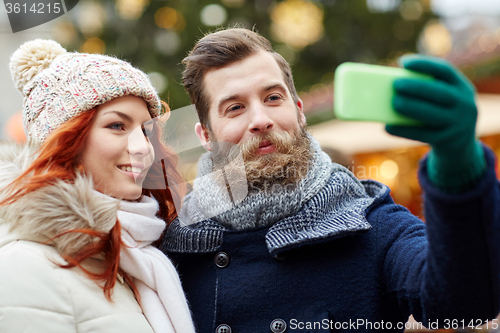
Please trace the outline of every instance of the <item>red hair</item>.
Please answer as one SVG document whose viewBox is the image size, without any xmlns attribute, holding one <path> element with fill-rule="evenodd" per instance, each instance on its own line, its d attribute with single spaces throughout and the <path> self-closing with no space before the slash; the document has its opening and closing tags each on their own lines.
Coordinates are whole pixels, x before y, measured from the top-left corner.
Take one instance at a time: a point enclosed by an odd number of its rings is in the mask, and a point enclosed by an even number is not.
<svg viewBox="0 0 500 333">
<path fill-rule="evenodd" d="M 0 206 L 10 204 L 27 194 L 54 183 L 58 180 L 63 180 L 70 183 L 75 180 L 77 173 L 86 173 L 78 158 L 83 149 L 98 109 L 92 109 L 70 119 L 64 123 L 47 138 L 40 148 L 38 157 L 24 172 L 8 186 L 14 191 L 6 198 L 0 202 Z M 55 237 L 59 237 L 70 232 L 85 233 L 100 239 L 86 246 L 75 254 L 62 256 L 69 264 L 60 266 L 64 268 L 80 267 L 91 279 L 104 282 L 103 290 L 107 299 L 111 301 L 111 295 L 119 272 L 130 285 L 137 297 L 137 290 L 129 277 L 119 269 L 120 249 L 123 244 L 121 240 L 121 225 L 117 218 L 116 223 L 109 233 L 98 232 L 94 230 L 86 229 L 69 230 Z M 161 133 L 155 121 L 155 134 L 149 138 L 155 150 L 155 155 L 165 157 L 153 164 L 144 180 L 142 194 L 154 197 L 158 201 L 160 209 L 157 215 L 169 224 L 176 218 L 177 214 L 175 210 L 174 198 L 180 202 L 186 191 L 182 178 L 176 168 L 177 164 L 177 158 L 174 152 L 165 146 L 161 141 Z M 102 273 L 93 273 L 82 267 L 81 263 L 86 259 L 103 252 L 105 269 Z M 176 191 L 171 191 L 168 185 L 167 178 L 177 184 Z M 171 111 L 167 104 L 162 102 L 167 112 Z"/>
<path fill-rule="evenodd" d="M 142 194 L 148 196 L 154 197 L 159 203 L 159 211 L 157 215 L 167 222 L 167 226 L 177 217 L 174 202 L 180 202 L 186 193 L 186 188 L 184 180 L 178 171 L 177 167 L 178 163 L 178 158 L 174 151 L 164 145 L 161 138 L 163 133 L 158 122 L 154 121 L 154 127 L 153 136 L 149 138 L 154 148 L 156 159 L 148 172 L 144 180 Z M 171 111 L 168 104 L 162 101 L 162 103 L 167 113 Z M 169 187 L 169 183 L 172 185 Z"/>
</svg>

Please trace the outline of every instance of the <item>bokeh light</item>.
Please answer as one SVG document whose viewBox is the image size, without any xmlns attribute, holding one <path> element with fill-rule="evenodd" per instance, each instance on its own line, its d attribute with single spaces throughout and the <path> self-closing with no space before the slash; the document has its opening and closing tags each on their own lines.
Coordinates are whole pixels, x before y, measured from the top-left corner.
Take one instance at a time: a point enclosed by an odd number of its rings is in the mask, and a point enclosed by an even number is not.
<svg viewBox="0 0 500 333">
<path fill-rule="evenodd" d="M 84 1 L 77 7 L 78 9 L 77 24 L 81 32 L 87 37 L 91 37 L 100 35 L 103 30 L 105 24 L 107 20 L 107 14 L 101 3 L 96 1 Z"/>
<path fill-rule="evenodd" d="M 421 16 L 423 12 L 423 8 L 421 3 L 419 2 L 421 1 L 413 0 L 406 0 L 401 3 L 400 10 L 400 16 L 406 20 L 418 20 Z"/>
<path fill-rule="evenodd" d="M 116 8 L 118 15 L 122 18 L 126 20 L 135 20 L 139 19 L 142 15 L 145 9 L 149 4 L 151 0 L 116 0 Z"/>
<path fill-rule="evenodd" d="M 438 21 L 434 20 L 428 23 L 425 28 L 421 39 L 421 43 L 426 52 L 432 55 L 437 56 L 444 57 L 450 53 L 452 45 L 451 35 L 447 28 L 442 24 Z"/>
<path fill-rule="evenodd" d="M 370 12 L 375 13 L 386 12 L 396 10 L 399 6 L 401 2 L 401 0 L 367 0 L 367 7 Z"/>
<path fill-rule="evenodd" d="M 299 50 L 318 41 L 322 37 L 324 32 L 323 19 L 323 9 L 319 7 L 321 5 L 304 0 L 287 0 L 278 4 L 272 9 L 271 14 L 272 23 L 271 24 L 271 31 L 274 39 L 283 42 L 296 49 Z"/>
<path fill-rule="evenodd" d="M 167 89 L 168 85 L 168 80 L 166 76 L 161 73 L 157 72 L 150 72 L 152 73 L 148 73 L 149 78 L 153 86 L 156 90 L 158 94 L 161 94 Z"/>
<path fill-rule="evenodd" d="M 79 51 L 82 53 L 104 54 L 106 49 L 105 42 L 99 38 L 95 37 L 88 39 L 85 43 L 81 45 Z"/>
<path fill-rule="evenodd" d="M 480 36 L 478 40 L 478 44 L 482 51 L 487 53 L 491 52 L 495 50 L 497 46 L 497 43 L 495 39 L 492 35 L 488 34 L 484 34 Z"/>
<path fill-rule="evenodd" d="M 21 143 L 26 141 L 26 137 L 23 129 L 22 118 L 22 114 L 21 112 L 16 112 L 13 116 L 12 115 L 6 123 L 4 128 L 4 132 L 7 138 L 7 139 L 17 141 L 15 142 Z"/>
<path fill-rule="evenodd" d="M 314 103 L 315 103 L 319 104 L 324 103 L 328 100 L 329 96 L 328 95 L 329 91 L 329 87 L 324 84 L 320 83 L 316 84 L 314 84 L 310 89 L 309 94 Z"/>
<path fill-rule="evenodd" d="M 157 10 L 154 16 L 155 22 L 158 27 L 166 29 L 173 29 L 179 32 L 183 31 L 185 29 L 186 23 L 185 19 L 181 12 L 173 8 L 168 7 L 164 7 Z"/>
<path fill-rule="evenodd" d="M 59 22 L 54 29 L 54 33 L 53 36 L 55 40 L 61 44 L 69 44 L 73 42 L 77 36 L 74 25 L 70 22 Z"/>
<path fill-rule="evenodd" d="M 499 44 L 500 46 L 500 27 L 498 28 L 493 32 L 493 36 L 495 39 L 498 45 Z"/>
<path fill-rule="evenodd" d="M 394 179 L 397 175 L 399 171 L 399 169 L 398 165 L 395 161 L 388 159 L 383 162 L 380 166 L 380 172 L 381 176 L 387 179 Z"/>
<path fill-rule="evenodd" d="M 206 6 L 202 9 L 200 14 L 200 18 L 203 24 L 207 26 L 217 26 L 221 25 L 226 21 L 227 17 L 227 13 L 225 8 L 219 5 L 215 4 L 211 4 Z"/>
<path fill-rule="evenodd" d="M 169 56 L 175 54 L 179 48 L 180 44 L 181 44 L 181 40 L 179 36 L 176 32 L 168 30 L 167 31 L 163 30 L 158 32 L 155 36 L 154 41 L 156 48 L 163 54 Z"/>
</svg>

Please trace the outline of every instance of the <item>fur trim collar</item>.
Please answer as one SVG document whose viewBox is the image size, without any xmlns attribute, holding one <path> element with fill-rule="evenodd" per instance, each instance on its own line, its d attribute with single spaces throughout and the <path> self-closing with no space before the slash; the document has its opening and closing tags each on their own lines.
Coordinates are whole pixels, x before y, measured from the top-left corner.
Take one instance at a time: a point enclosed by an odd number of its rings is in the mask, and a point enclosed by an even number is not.
<svg viewBox="0 0 500 333">
<path fill-rule="evenodd" d="M 58 181 L 53 185 L 42 188 L 26 195 L 12 204 L 0 207 L 0 223 L 8 226 L 10 232 L 15 234 L 16 239 L 44 242 L 69 230 L 80 229 L 88 229 L 101 232 L 109 232 L 115 224 L 119 201 L 111 198 L 107 200 L 94 194 L 92 179 L 79 174 L 73 183 Z M 7 193 L 5 187 L 20 175 L 35 160 L 37 153 L 37 146 L 2 143 L 0 147 L 0 199 L 6 198 Z M 73 254 L 86 245 L 97 240 L 97 238 L 83 233 L 75 233 L 66 234 L 54 239 L 51 244 L 55 246 L 56 250 L 63 255 Z"/>
</svg>

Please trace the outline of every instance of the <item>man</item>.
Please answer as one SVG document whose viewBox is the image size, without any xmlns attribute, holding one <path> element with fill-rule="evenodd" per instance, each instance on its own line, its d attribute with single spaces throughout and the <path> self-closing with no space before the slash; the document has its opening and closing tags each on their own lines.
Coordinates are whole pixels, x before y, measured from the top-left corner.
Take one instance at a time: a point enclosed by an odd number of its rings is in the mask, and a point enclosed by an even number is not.
<svg viewBox="0 0 500 333">
<path fill-rule="evenodd" d="M 474 139 L 476 112 L 473 87 L 454 67 L 439 59 L 420 57 L 405 58 L 402 63 L 407 68 L 434 76 L 436 81 L 396 80 L 393 105 L 398 112 L 422 121 L 425 125 L 418 127 L 387 126 L 389 133 L 430 143 L 433 150 L 422 163 L 419 174 L 425 197 L 426 225 L 403 207 L 394 204 L 385 185 L 372 181 L 359 181 L 344 168 L 331 162 L 315 140 L 306 132 L 303 105 L 296 92 L 289 66 L 262 35 L 243 29 L 228 29 L 202 37 L 185 60 L 184 85 L 197 109 L 200 121 L 195 130 L 203 145 L 210 151 L 199 162 L 199 178 L 195 181 L 192 193 L 186 197 L 179 219 L 169 227 L 162 248 L 177 264 L 198 331 L 203 332 L 287 332 L 403 330 L 410 313 L 425 326 L 451 328 L 453 323 L 466 327 L 495 317 L 499 310 L 499 217 L 495 203 L 499 198 L 498 184 L 495 178 L 493 154 Z M 220 169 L 222 142 L 239 145 L 245 164 L 248 194 L 229 208 L 224 195 L 234 195 L 232 187 L 223 185 L 207 176 Z M 231 175 L 236 168 L 227 168 L 224 174 Z"/>
</svg>

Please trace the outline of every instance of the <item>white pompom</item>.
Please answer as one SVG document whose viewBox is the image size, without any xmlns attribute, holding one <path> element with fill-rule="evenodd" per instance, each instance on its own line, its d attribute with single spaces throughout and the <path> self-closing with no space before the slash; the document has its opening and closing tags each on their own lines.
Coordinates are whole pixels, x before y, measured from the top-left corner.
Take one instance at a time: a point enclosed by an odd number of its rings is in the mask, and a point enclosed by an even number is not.
<svg viewBox="0 0 500 333">
<path fill-rule="evenodd" d="M 10 62 L 10 71 L 16 87 L 18 89 L 22 92 L 25 85 L 29 81 L 42 70 L 48 67 L 53 60 L 60 54 L 66 53 L 66 51 L 61 45 L 54 41 L 48 40 L 38 39 L 24 43 L 12 56 Z"/>
</svg>

